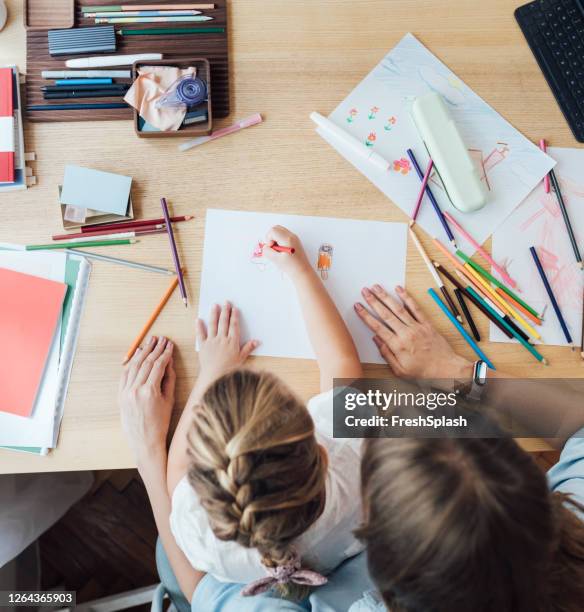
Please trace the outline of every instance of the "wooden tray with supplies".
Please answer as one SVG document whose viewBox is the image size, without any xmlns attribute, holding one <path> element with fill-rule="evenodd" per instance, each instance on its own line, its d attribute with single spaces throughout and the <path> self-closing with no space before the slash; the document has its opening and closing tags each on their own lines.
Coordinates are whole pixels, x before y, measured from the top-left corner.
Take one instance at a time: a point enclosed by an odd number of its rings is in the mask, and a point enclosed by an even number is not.
<svg viewBox="0 0 584 612">
<path fill-rule="evenodd" d="M 214 118 L 228 117 L 230 110 L 228 55 L 228 31 L 227 0 L 208 0 L 215 5 L 214 9 L 204 10 L 202 14 L 214 17 L 212 21 L 197 23 L 132 23 L 125 26 L 115 24 L 117 44 L 116 54 L 162 53 L 164 60 L 186 57 L 200 57 L 208 59 L 211 72 L 210 79 L 213 88 L 212 113 Z M 27 105 L 53 105 L 61 103 L 79 104 L 121 102 L 123 98 L 84 98 L 57 100 L 44 100 L 41 86 L 54 84 L 52 80 L 43 79 L 40 74 L 44 70 L 72 70 L 65 66 L 65 60 L 86 55 L 51 57 L 48 50 L 48 36 L 46 30 L 27 30 L 27 73 L 25 89 L 26 96 L 26 118 L 33 122 L 85 121 L 132 119 L 134 110 L 130 107 L 119 109 L 27 111 Z M 225 33 L 133 36 L 120 36 L 116 33 L 121 29 L 155 29 L 168 27 L 177 28 L 225 28 Z M 84 18 L 80 7 L 104 4 L 103 0 L 76 0 L 75 5 L 75 27 L 95 27 L 94 18 Z M 158 0 L 131 0 L 127 4 L 172 4 L 177 2 L 162 2 Z M 107 70 L 114 69 L 132 70 L 132 66 L 102 68 Z M 130 80 L 114 79 L 118 83 L 130 83 Z"/>
</svg>

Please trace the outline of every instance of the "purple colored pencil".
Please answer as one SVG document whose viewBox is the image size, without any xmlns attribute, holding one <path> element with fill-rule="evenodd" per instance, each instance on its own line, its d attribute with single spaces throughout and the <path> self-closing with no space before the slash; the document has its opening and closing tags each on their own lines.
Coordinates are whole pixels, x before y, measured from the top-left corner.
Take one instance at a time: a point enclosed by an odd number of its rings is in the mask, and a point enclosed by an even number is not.
<svg viewBox="0 0 584 612">
<path fill-rule="evenodd" d="M 165 198 L 161 198 L 161 205 L 171 248 L 172 255 L 178 279 L 181 296 L 186 307 L 188 304 L 186 289 L 182 270 L 179 258 L 169 213 L 167 203 Z"/>
<path fill-rule="evenodd" d="M 427 184 L 431 174 L 433 167 L 433 161 L 431 158 L 427 167 L 426 172 L 423 178 L 421 187 L 412 216 L 412 219 L 414 222 L 417 218 L 426 189 Z"/>
<path fill-rule="evenodd" d="M 426 184 L 425 190 L 442 225 L 451 243 L 456 246 L 456 242 L 453 234 L 444 216 L 436 199 L 429 186 Z M 415 169 L 420 181 L 424 181 L 424 175 L 416 159 L 412 149 L 407 149 L 407 153 Z"/>
</svg>

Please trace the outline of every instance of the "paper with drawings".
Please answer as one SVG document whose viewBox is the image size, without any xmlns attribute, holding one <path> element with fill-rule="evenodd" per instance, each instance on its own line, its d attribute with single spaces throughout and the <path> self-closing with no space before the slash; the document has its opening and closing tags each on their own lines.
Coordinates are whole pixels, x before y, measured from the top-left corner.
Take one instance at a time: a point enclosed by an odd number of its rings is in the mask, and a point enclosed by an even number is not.
<svg viewBox="0 0 584 612">
<path fill-rule="evenodd" d="M 61 325 L 59 322 L 47 361 L 43 379 L 40 385 L 31 417 L 22 417 L 0 411 L 0 445 L 29 446 L 51 446 L 53 439 L 53 428 L 59 359 Z M 62 253 L 32 252 L 26 252 L 18 251 L 14 252 L 2 251 L 0 255 L 0 267 L 53 280 L 63 282 L 65 277 L 66 255 Z"/>
<path fill-rule="evenodd" d="M 506 264 L 508 270 L 522 291 L 520 295 L 526 302 L 540 313 L 547 305 L 544 322 L 540 329 L 544 344 L 567 345 L 558 320 L 554 312 L 528 247 L 535 246 L 564 318 L 575 343 L 579 342 L 581 333 L 583 301 L 584 275 L 575 259 L 557 200 L 552 189 L 548 195 L 541 183 L 493 235 L 493 256 L 498 263 Z M 547 152 L 558 162 L 555 171 L 580 250 L 584 242 L 584 176 L 581 171 L 584 166 L 584 149 L 550 147 Z M 490 335 L 492 341 L 509 342 L 508 338 L 492 325 Z"/>
<path fill-rule="evenodd" d="M 464 214 L 454 209 L 435 173 L 429 183 L 442 209 L 449 211 L 481 245 L 536 185 L 553 165 L 553 160 L 527 139 L 476 94 L 417 40 L 413 35 L 407 34 L 400 42 L 332 113 L 329 119 L 390 162 L 391 166 L 389 173 L 379 170 L 320 128 L 317 132 L 407 214 L 411 216 L 420 187 L 420 181 L 408 158 L 406 150 L 411 147 L 423 171 L 430 160 L 410 116 L 410 109 L 414 98 L 434 90 L 442 95 L 473 158 L 478 165 L 489 190 L 488 204 L 479 212 Z M 417 222 L 430 235 L 447 240 L 429 201 L 425 196 Z M 474 253 L 475 249 L 453 230 L 459 245 L 464 251 Z"/>
<path fill-rule="evenodd" d="M 252 257 L 253 251 L 271 227 L 278 224 L 285 226 L 301 238 L 309 260 L 315 269 L 329 268 L 318 272 L 328 277 L 323 281 L 350 330 L 363 362 L 384 363 L 372 341 L 372 335 L 354 312 L 353 304 L 361 299 L 361 288 L 380 282 L 388 291 L 405 282 L 407 225 L 399 223 L 217 210 L 207 210 L 204 255 L 199 304 L 199 316 L 207 321 L 212 304 L 223 304 L 227 299 L 240 309 L 242 317 L 242 335 L 244 340 L 256 338 L 262 341 L 254 355 L 301 358 L 314 358 L 293 285 L 287 277 L 265 259 Z M 332 247 L 332 252 L 324 247 Z"/>
</svg>

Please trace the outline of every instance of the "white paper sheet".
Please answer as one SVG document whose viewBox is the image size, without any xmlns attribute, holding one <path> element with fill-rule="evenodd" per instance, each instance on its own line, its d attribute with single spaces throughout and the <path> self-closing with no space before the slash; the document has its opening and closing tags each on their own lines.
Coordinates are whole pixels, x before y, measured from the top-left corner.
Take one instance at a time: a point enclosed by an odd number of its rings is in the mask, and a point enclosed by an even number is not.
<svg viewBox="0 0 584 612">
<path fill-rule="evenodd" d="M 253 354 L 270 356 L 300 358 L 314 358 L 293 285 L 275 266 L 251 258 L 254 248 L 272 226 L 280 224 L 297 234 L 302 240 L 310 262 L 316 266 L 320 244 L 327 243 L 334 247 L 333 262 L 329 277 L 324 283 L 353 335 L 362 361 L 369 363 L 384 363 L 371 339 L 372 335 L 356 315 L 353 306 L 356 301 L 362 301 L 360 292 L 363 287 L 378 283 L 390 291 L 398 284 L 404 285 L 407 242 L 407 228 L 406 224 L 318 217 L 243 212 L 220 210 L 207 210 L 203 266 L 199 304 L 199 316 L 206 321 L 212 304 L 222 304 L 228 299 L 241 310 L 243 340 L 258 338 L 262 343 Z"/>
<path fill-rule="evenodd" d="M 25 446 L 48 446 L 52 444 L 60 344 L 59 340 L 61 326 L 60 322 L 57 326 L 53 342 L 46 364 L 43 379 L 39 388 L 34 407 L 30 417 L 22 417 L 0 411 L 0 445 Z M 1 251 L 0 256 L 0 267 L 60 282 L 64 282 L 66 263 L 66 254 L 62 253 L 32 252 L 13 252 Z"/>
<path fill-rule="evenodd" d="M 400 42 L 335 110 L 328 118 L 392 163 L 389 173 L 378 169 L 322 130 L 317 132 L 408 215 L 412 214 L 421 183 L 410 163 L 406 150 L 411 148 L 424 172 L 429 161 L 427 153 L 410 116 L 410 109 L 415 97 L 434 91 L 442 95 L 472 156 L 480 166 L 484 163 L 490 192 L 488 202 L 482 210 L 466 215 L 453 208 L 436 175 L 431 179 L 430 186 L 442 209 L 450 212 L 481 245 L 536 185 L 553 165 L 553 160 L 544 154 L 477 95 L 429 51 L 412 34 L 407 34 Z M 448 241 L 429 201 L 425 196 L 417 223 L 432 236 Z M 474 253 L 475 249 L 452 229 L 459 245 L 465 252 Z"/>
<path fill-rule="evenodd" d="M 535 246 L 574 343 L 579 345 L 582 322 L 584 275 L 576 261 L 557 200 L 552 189 L 548 195 L 541 183 L 493 235 L 493 256 L 498 263 L 506 264 L 509 273 L 517 282 L 523 293 L 517 294 L 540 313 L 545 308 L 545 321 L 539 330 L 545 344 L 568 345 L 548 297 L 528 247 Z M 551 147 L 547 152 L 558 162 L 555 171 L 580 250 L 584 252 L 584 149 Z M 490 337 L 492 341 L 509 342 L 508 338 L 494 326 L 491 326 Z"/>
</svg>

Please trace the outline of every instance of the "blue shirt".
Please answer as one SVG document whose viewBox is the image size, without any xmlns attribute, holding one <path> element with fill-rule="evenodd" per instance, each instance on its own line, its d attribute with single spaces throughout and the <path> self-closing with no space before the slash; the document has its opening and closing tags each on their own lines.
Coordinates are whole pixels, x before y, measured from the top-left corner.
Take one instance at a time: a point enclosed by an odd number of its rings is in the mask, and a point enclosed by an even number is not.
<svg viewBox="0 0 584 612">
<path fill-rule="evenodd" d="M 271 593 L 253 597 L 243 597 L 239 594 L 244 585 L 221 583 L 208 574 L 200 582 L 194 594 L 192 604 L 192 612 L 356 612 L 383 612 L 387 610 L 376 593 L 367 571 L 365 552 L 341 565 L 330 576 L 327 584 L 316 589 L 308 599 L 298 603 L 284 600 Z M 553 491 L 558 491 L 571 494 L 573 499 L 584 505 L 584 428 L 567 441 L 559 461 L 548 473 L 549 488 Z"/>
</svg>

